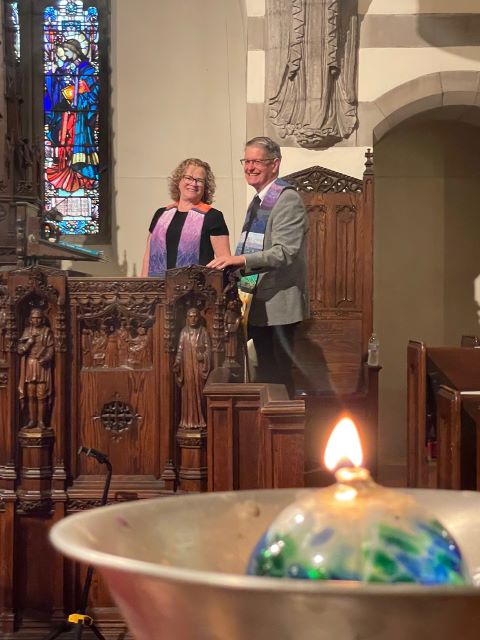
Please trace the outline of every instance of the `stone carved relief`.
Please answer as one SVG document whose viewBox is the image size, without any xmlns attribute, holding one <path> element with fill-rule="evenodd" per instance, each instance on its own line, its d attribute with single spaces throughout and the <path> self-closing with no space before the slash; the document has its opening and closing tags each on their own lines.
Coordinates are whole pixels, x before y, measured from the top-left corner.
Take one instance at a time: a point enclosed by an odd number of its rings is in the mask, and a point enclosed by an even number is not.
<svg viewBox="0 0 480 640">
<path fill-rule="evenodd" d="M 53 381 L 52 370 L 54 354 L 54 340 L 53 333 L 48 325 L 43 309 L 36 307 L 31 310 L 29 318 L 29 324 L 24 330 L 18 344 L 17 351 L 21 357 L 19 386 L 18 388 L 20 401 L 23 409 L 27 416 L 27 420 L 23 428 L 43 430 L 48 424 L 50 406 L 53 395 Z"/>
<path fill-rule="evenodd" d="M 267 0 L 268 43 L 267 58 L 267 91 L 269 106 L 266 116 L 268 131 L 280 144 L 310 148 L 329 147 L 350 136 L 357 124 L 356 74 L 358 42 L 357 0 Z"/>
<path fill-rule="evenodd" d="M 180 334 L 176 355 L 173 368 L 177 384 L 181 389 L 181 411 L 179 426 L 180 430 L 198 430 L 206 428 L 205 413 L 203 403 L 203 388 L 211 368 L 212 353 L 210 337 L 202 322 L 202 318 L 198 309 L 193 307 L 187 310 L 185 325 Z"/>
</svg>

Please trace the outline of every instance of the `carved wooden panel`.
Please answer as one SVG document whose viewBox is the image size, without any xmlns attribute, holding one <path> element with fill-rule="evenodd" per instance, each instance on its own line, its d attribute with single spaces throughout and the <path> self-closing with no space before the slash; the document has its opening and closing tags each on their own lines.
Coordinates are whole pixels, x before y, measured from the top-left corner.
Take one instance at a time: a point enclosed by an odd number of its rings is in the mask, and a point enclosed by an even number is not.
<svg viewBox="0 0 480 640">
<path fill-rule="evenodd" d="M 407 355 L 407 383 L 408 484 L 414 487 L 469 489 L 477 489 L 476 471 L 479 467 L 480 456 L 477 452 L 477 432 L 480 421 L 478 409 L 480 389 L 480 352 L 479 348 L 457 347 L 427 347 L 423 342 L 409 341 Z"/>
<path fill-rule="evenodd" d="M 355 282 L 361 279 L 361 274 L 356 273 L 356 266 L 358 249 L 356 240 L 358 233 L 355 207 L 346 205 L 336 206 L 336 271 L 335 284 L 336 286 L 335 307 L 355 307 L 359 302 L 356 295 Z"/>
<path fill-rule="evenodd" d="M 216 382 L 214 374 L 205 389 L 208 402 L 208 490 L 213 491 L 240 490 L 263 488 L 299 487 L 304 486 L 304 434 L 305 406 L 303 401 L 287 399 L 284 386 L 278 385 L 252 384 L 237 384 Z"/>
<path fill-rule="evenodd" d="M 325 306 L 326 302 L 326 282 L 327 260 L 326 261 L 327 231 L 326 223 L 327 217 L 327 211 L 324 205 L 317 204 L 308 206 L 309 228 L 307 251 L 310 269 L 309 286 L 309 292 L 311 304 L 315 306 Z"/>
<path fill-rule="evenodd" d="M 372 330 L 372 215 L 372 196 L 373 180 L 369 157 L 363 181 L 318 166 L 284 177 L 295 186 L 305 203 L 309 219 L 308 252 L 310 319 L 302 324 L 297 332 L 295 344 L 296 365 L 295 378 L 297 388 L 307 393 L 327 393 L 342 394 L 357 393 L 363 385 L 362 367 L 366 354 L 368 337 Z"/>
<path fill-rule="evenodd" d="M 15 620 L 21 620 L 21 637 L 45 637 L 51 624 L 77 608 L 85 571 L 55 552 L 47 540 L 50 527 L 69 513 L 100 506 L 106 468 L 95 459 L 76 453 L 81 445 L 107 454 L 114 471 L 107 503 L 172 494 L 179 481 L 181 490 L 206 490 L 206 428 L 180 433 L 178 395 L 175 391 L 173 364 L 187 309 L 197 309 L 212 345 L 210 359 L 221 366 L 225 357 L 225 326 L 228 322 L 231 334 L 236 325 L 236 287 L 231 275 L 201 267 L 169 272 L 165 282 L 158 279 L 67 278 L 63 271 L 41 267 L 14 269 L 0 276 L 0 567 L 0 636 L 13 632 Z M 18 388 L 34 382 L 21 373 L 33 364 L 26 362 L 31 342 L 47 335 L 51 378 L 48 419 L 42 428 L 39 422 L 26 428 L 33 395 L 21 398 Z M 90 601 L 98 623 L 106 625 L 108 638 L 124 626 L 100 577 L 95 575 Z M 235 365 L 236 345 L 229 334 L 229 359 L 225 372 Z M 243 457 L 247 462 L 250 448 L 245 446 Z M 40 360 L 44 351 L 32 354 Z"/>
</svg>

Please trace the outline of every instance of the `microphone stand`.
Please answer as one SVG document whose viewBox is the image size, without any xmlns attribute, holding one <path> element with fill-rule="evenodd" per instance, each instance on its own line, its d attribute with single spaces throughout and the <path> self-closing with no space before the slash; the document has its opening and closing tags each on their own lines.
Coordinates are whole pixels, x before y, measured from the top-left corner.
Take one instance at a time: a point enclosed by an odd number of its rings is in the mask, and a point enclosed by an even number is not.
<svg viewBox="0 0 480 640">
<path fill-rule="evenodd" d="M 59 627 L 46 636 L 45 640 L 53 640 L 64 633 L 68 633 L 75 629 L 74 640 L 81 640 L 84 628 L 90 629 L 99 640 L 106 640 L 95 624 L 93 618 L 86 614 L 88 603 L 89 593 L 92 581 L 94 570 L 93 566 L 89 565 L 87 571 L 83 587 L 79 606 L 76 612 L 69 615 L 67 620 L 60 623 Z M 107 470 L 100 506 L 106 505 L 113 471 L 112 466 L 107 455 L 100 452 L 94 449 L 81 446 L 78 451 L 78 454 L 83 453 L 90 457 L 96 458 L 97 462 L 106 466 Z"/>
</svg>

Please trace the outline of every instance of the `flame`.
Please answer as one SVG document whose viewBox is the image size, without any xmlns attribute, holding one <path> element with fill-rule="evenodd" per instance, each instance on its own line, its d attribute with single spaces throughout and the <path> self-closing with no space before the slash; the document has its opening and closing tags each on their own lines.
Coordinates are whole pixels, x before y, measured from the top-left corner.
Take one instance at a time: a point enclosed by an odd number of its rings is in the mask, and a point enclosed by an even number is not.
<svg viewBox="0 0 480 640">
<path fill-rule="evenodd" d="M 341 461 L 347 459 L 356 467 L 361 466 L 363 459 L 362 449 L 358 432 L 354 423 L 350 418 L 344 417 L 337 423 L 332 432 L 329 439 L 325 450 L 324 461 L 327 468 L 332 471 L 336 469 Z"/>
</svg>

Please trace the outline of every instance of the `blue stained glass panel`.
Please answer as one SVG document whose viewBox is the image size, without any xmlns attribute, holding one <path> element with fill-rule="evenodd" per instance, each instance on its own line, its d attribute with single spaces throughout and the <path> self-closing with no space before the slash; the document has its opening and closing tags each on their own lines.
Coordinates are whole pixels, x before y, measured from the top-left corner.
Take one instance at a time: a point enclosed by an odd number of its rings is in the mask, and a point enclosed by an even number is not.
<svg viewBox="0 0 480 640">
<path fill-rule="evenodd" d="M 96 7 L 84 7 L 82 0 L 60 0 L 44 9 L 44 133 L 45 165 L 44 169 L 45 205 L 47 210 L 55 209 L 61 213 L 63 218 L 59 225 L 63 234 L 96 234 L 99 230 L 99 55 L 98 47 L 99 37 L 98 13 Z"/>
</svg>

